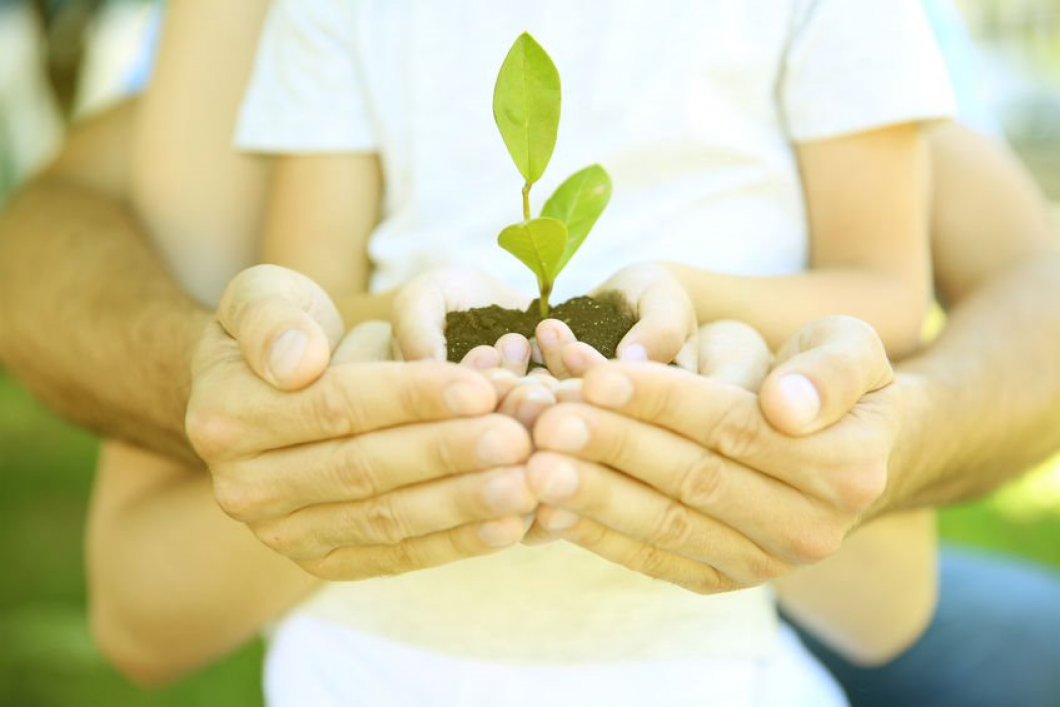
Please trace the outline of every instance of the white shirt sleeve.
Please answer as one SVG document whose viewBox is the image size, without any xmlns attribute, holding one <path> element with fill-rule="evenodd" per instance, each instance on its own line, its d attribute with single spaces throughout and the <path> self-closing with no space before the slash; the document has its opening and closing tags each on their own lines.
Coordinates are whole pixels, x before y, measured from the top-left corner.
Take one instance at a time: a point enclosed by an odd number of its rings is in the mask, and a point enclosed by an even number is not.
<svg viewBox="0 0 1060 707">
<path fill-rule="evenodd" d="M 796 142 L 835 137 L 905 122 L 917 122 L 952 117 L 957 111 L 944 61 L 919 0 L 818 0 L 812 3 L 793 33 L 786 54 L 780 96 L 789 137 Z"/>
<path fill-rule="evenodd" d="M 375 150 L 377 143 L 361 68 L 357 65 L 355 45 L 357 34 L 352 3 L 333 0 L 274 0 L 260 39 L 254 66 L 238 119 L 235 142 L 239 149 L 261 152 L 360 152 Z"/>
</svg>

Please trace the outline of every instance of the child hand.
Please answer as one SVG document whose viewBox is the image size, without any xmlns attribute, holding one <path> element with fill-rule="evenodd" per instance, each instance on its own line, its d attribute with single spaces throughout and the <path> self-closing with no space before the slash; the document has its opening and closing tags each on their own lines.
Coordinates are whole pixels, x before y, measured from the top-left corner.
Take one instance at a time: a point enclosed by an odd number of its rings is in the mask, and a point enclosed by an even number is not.
<svg viewBox="0 0 1060 707">
<path fill-rule="evenodd" d="M 456 267 L 432 270 L 413 279 L 400 290 L 395 298 L 392 317 L 396 347 L 401 357 L 407 360 L 430 359 L 444 361 L 447 357 L 445 331 L 446 313 L 497 304 L 502 307 L 526 310 L 530 301 L 526 295 L 516 292 L 495 278 L 473 269 Z"/>
<path fill-rule="evenodd" d="M 595 298 L 613 292 L 632 312 L 638 320 L 617 346 L 617 358 L 630 361 L 652 360 L 664 363 L 674 362 L 688 370 L 695 371 L 697 366 L 697 324 L 695 310 L 690 298 L 675 275 L 662 265 L 646 264 L 623 268 L 592 293 Z M 567 325 L 557 320 L 546 320 L 537 325 L 536 338 L 542 360 L 552 374 L 561 379 L 580 376 L 587 367 L 604 359 L 597 351 L 578 341 Z"/>
</svg>

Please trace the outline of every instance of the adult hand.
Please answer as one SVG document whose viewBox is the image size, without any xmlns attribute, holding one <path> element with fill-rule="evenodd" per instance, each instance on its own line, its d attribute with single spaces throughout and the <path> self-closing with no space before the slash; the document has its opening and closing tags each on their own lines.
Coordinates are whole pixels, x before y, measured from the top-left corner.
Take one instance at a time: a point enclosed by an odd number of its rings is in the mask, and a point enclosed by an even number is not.
<svg viewBox="0 0 1060 707">
<path fill-rule="evenodd" d="M 445 331 L 446 313 L 497 304 L 502 307 L 524 310 L 529 306 L 529 298 L 513 290 L 498 280 L 476 270 L 463 268 L 441 268 L 418 276 L 402 287 L 395 298 L 392 318 L 397 349 L 404 360 L 432 360 L 445 361 L 447 357 Z M 507 358 L 517 358 L 520 352 L 512 351 Z"/>
<path fill-rule="evenodd" d="M 583 403 L 560 404 L 542 413 L 533 431 L 537 451 L 527 464 L 531 490 L 543 501 L 536 520 L 544 530 L 635 570 L 704 593 L 753 586 L 835 553 L 846 535 L 884 490 L 888 457 L 900 423 L 900 396 L 878 337 L 865 323 L 837 316 L 810 325 L 792 340 L 762 385 L 762 399 L 740 385 L 655 364 L 604 363 L 584 371 Z M 753 386 L 756 377 L 749 369 L 765 370 L 764 346 L 712 346 L 711 332 L 703 332 L 706 365 Z M 810 434 L 797 438 L 780 430 Z"/>
<path fill-rule="evenodd" d="M 531 449 L 528 431 L 512 419 L 493 412 L 498 402 L 494 388 L 481 373 L 445 362 L 400 363 L 372 360 L 383 348 L 378 327 L 356 328 L 339 348 L 333 366 L 326 365 L 341 332 L 337 311 L 322 290 L 309 280 L 283 268 L 261 266 L 244 272 L 229 285 L 215 321 L 204 331 L 193 365 L 193 384 L 187 418 L 188 437 L 212 473 L 217 501 L 229 515 L 246 523 L 262 541 L 318 577 L 340 580 L 403 572 L 490 552 L 520 541 L 536 502 L 527 489 L 523 464 Z M 266 380 L 291 389 L 281 392 Z"/>
</svg>

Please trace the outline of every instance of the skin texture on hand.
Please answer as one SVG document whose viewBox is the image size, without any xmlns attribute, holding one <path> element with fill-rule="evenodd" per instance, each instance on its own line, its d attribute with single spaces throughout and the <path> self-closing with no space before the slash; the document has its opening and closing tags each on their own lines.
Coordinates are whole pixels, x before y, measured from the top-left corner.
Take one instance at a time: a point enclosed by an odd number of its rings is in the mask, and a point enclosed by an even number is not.
<svg viewBox="0 0 1060 707">
<path fill-rule="evenodd" d="M 217 502 L 230 516 L 247 524 L 260 540 L 315 575 L 326 579 L 355 579 L 412 570 L 496 550 L 521 540 L 535 503 L 526 486 L 523 465 L 531 450 L 528 430 L 508 416 L 496 414 L 497 392 L 487 377 L 469 368 L 434 360 L 406 363 L 362 359 L 366 351 L 377 356 L 379 347 L 337 341 L 341 328 L 333 303 L 312 281 L 275 266 L 254 268 L 234 280 L 223 297 L 219 320 L 205 331 L 194 360 L 187 423 L 188 437 L 211 472 Z M 275 376 L 276 359 L 289 353 L 277 344 L 293 330 L 305 336 L 289 369 L 304 387 L 283 392 L 264 380 Z M 331 348 L 338 343 L 337 355 L 328 367 Z"/>
<path fill-rule="evenodd" d="M 831 555 L 883 491 L 887 480 L 887 459 L 899 426 L 894 388 L 885 386 L 890 372 L 876 335 L 859 322 L 839 318 L 817 323 L 818 331 L 808 330 L 804 344 L 794 343 L 788 356 L 765 380 L 763 388 L 794 374 L 812 385 L 789 387 L 777 383 L 772 416 L 798 420 L 806 410 L 806 395 L 819 397 L 812 416 L 803 420 L 806 429 L 822 430 L 802 438 L 780 432 L 755 395 L 739 386 L 655 364 L 601 363 L 583 372 L 582 403 L 561 404 L 542 413 L 533 431 L 536 451 L 527 464 L 531 488 L 543 503 L 536 520 L 542 529 L 630 568 L 700 592 L 714 592 L 755 585 Z M 871 381 L 877 393 L 848 386 L 844 374 L 833 387 L 827 371 L 835 353 L 821 342 L 839 344 L 853 355 L 848 365 L 854 381 Z M 711 364 L 749 382 L 755 382 L 749 369 L 766 370 L 769 353 L 758 343 L 759 360 L 739 374 L 715 349 L 706 357 Z M 747 332 L 732 324 L 715 329 L 714 335 L 748 340 Z"/>
<path fill-rule="evenodd" d="M 464 268 L 445 268 L 431 271 L 415 278 L 400 289 L 395 297 L 391 319 L 393 324 L 397 350 L 404 360 L 446 360 L 445 326 L 447 313 L 497 304 L 502 307 L 525 310 L 531 302 L 529 298 L 513 290 L 494 278 L 476 270 Z"/>
</svg>

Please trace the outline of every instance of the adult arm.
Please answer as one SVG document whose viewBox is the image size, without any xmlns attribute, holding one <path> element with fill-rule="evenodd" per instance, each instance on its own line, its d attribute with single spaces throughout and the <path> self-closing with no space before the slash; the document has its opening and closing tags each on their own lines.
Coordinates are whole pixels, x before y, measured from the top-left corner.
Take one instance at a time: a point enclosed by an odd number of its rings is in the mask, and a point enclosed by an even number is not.
<svg viewBox="0 0 1060 707">
<path fill-rule="evenodd" d="M 1026 171 L 1006 148 L 955 124 L 936 131 L 931 137 L 935 169 L 934 255 L 938 291 L 949 309 L 945 328 L 933 345 L 898 366 L 899 381 L 907 391 L 908 416 L 890 463 L 890 484 L 878 510 L 962 502 L 989 492 L 1060 449 L 1060 298 L 1060 243 L 1041 194 Z"/>
<path fill-rule="evenodd" d="M 93 429 L 188 461 L 194 457 L 184 431 L 184 415 L 190 384 L 189 360 L 210 313 L 178 287 L 127 204 L 129 143 L 136 103 L 127 103 L 74 128 L 59 159 L 15 196 L 0 219 L 0 361 L 55 412 Z"/>
</svg>

